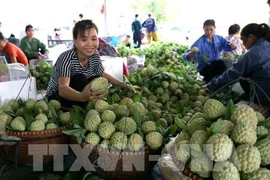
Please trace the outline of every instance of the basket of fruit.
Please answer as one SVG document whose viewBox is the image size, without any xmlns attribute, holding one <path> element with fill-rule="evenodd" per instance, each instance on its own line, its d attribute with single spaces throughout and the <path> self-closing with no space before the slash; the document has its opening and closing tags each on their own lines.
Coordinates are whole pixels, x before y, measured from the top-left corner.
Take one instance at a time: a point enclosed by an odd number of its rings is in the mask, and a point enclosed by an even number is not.
<svg viewBox="0 0 270 180">
<path fill-rule="evenodd" d="M 26 101 L 20 100 L 10 100 L 7 105 L 3 106 L 0 110 L 0 123 L 5 127 L 5 131 L 0 134 L 2 134 L 1 138 L 2 146 L 0 146 L 2 155 L 23 164 L 32 164 L 34 155 L 43 155 L 43 162 L 47 162 L 53 160 L 53 158 L 58 156 L 61 150 L 61 146 L 57 146 L 57 144 L 69 144 L 69 137 L 62 133 L 62 131 L 67 129 L 70 118 L 69 112 L 62 113 L 61 109 L 61 104 L 55 100 L 48 102 L 44 99 L 39 101 L 32 99 Z M 11 142 L 17 142 L 12 144 Z"/>
<path fill-rule="evenodd" d="M 264 117 L 259 111 L 256 111 L 248 105 L 235 106 L 230 100 L 226 108 L 220 101 L 213 99 L 209 99 L 204 103 L 203 112 L 194 114 L 186 123 L 181 119 L 177 119 L 177 124 L 183 129 L 181 133 L 178 134 L 174 140 L 174 151 L 170 152 L 177 158 L 172 158 L 175 165 L 176 164 L 183 163 L 186 165 L 182 169 L 182 173 L 194 180 L 203 179 L 225 180 L 226 179 L 234 180 L 247 179 L 251 180 L 260 179 L 270 179 L 270 172 L 269 168 L 270 160 L 269 152 L 270 148 L 269 131 L 269 120 Z"/>
<path fill-rule="evenodd" d="M 125 97 L 120 103 L 115 103 L 111 106 L 106 100 L 99 100 L 95 102 L 90 110 L 83 110 L 74 106 L 74 110 L 71 114 L 71 118 L 75 128 L 71 130 L 64 131 L 62 132 L 71 136 L 71 143 L 79 145 L 89 152 L 88 157 L 94 168 L 88 170 L 106 179 L 132 179 L 145 176 L 150 173 L 157 160 L 154 155 L 159 155 L 161 151 L 160 150 L 163 143 L 163 137 L 162 133 L 158 132 L 158 127 L 154 121 L 144 121 L 143 119 L 146 115 L 146 109 L 143 104 L 139 102 L 135 102 L 130 98 Z"/>
</svg>

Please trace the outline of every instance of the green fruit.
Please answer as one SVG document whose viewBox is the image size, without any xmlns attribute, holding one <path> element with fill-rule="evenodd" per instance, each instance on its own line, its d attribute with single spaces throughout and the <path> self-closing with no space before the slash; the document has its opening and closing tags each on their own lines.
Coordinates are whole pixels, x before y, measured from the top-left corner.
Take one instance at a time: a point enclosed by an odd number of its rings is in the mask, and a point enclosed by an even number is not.
<svg viewBox="0 0 270 180">
<path fill-rule="evenodd" d="M 138 151 L 144 146 L 144 142 L 142 137 L 139 134 L 135 133 L 133 135 L 132 133 L 128 139 L 128 148 L 132 151 Z"/>
<path fill-rule="evenodd" d="M 114 125 L 110 122 L 108 121 L 104 121 L 106 122 L 103 122 L 99 125 L 98 130 L 99 135 L 103 138 L 105 139 L 109 139 L 113 133 L 114 133 L 115 129 Z"/>
<path fill-rule="evenodd" d="M 10 124 L 12 129 L 19 131 L 25 131 L 26 127 L 26 123 L 23 117 L 17 116 L 19 117 L 14 118 L 11 122 Z"/>
<path fill-rule="evenodd" d="M 98 77 L 100 78 L 95 78 L 95 79 L 91 81 L 91 86 L 90 84 L 91 88 L 90 86 L 91 91 L 95 91 L 99 90 L 100 94 L 102 94 L 106 91 L 108 90 L 109 84 L 107 79 L 103 77 Z"/>
<path fill-rule="evenodd" d="M 147 121 L 143 123 L 141 128 L 144 134 L 146 134 L 150 132 L 156 131 L 157 129 L 155 123 L 152 121 Z"/>
<path fill-rule="evenodd" d="M 88 130 L 92 132 L 96 132 L 97 131 L 99 126 L 101 122 L 101 120 L 99 116 L 97 115 L 93 115 L 95 116 L 92 116 L 85 118 L 84 122 L 84 126 L 86 130 Z"/>
<path fill-rule="evenodd" d="M 264 139 L 260 141 L 259 141 L 255 144 L 255 148 L 256 146 L 260 152 L 261 160 L 261 164 L 264 165 L 270 165 L 270 139 L 266 138 L 268 139 Z"/>
<path fill-rule="evenodd" d="M 45 123 L 41 120 L 36 120 L 32 122 L 30 126 L 30 131 L 40 131 L 45 130 Z"/>
<path fill-rule="evenodd" d="M 146 137 L 146 142 L 148 146 L 149 144 L 150 149 L 157 149 L 161 147 L 163 140 L 163 136 L 158 132 L 151 132 L 147 134 Z"/>
<path fill-rule="evenodd" d="M 241 105 L 236 108 L 231 117 L 231 120 L 234 124 L 235 125 L 239 123 L 243 123 L 249 125 L 253 128 L 256 129 L 258 120 L 257 119 L 256 113 L 252 108 L 247 105 Z"/>
<path fill-rule="evenodd" d="M 240 180 L 240 176 L 239 172 L 233 163 L 232 163 L 228 161 L 223 161 L 225 162 L 219 162 L 215 163 L 212 176 L 214 180 Z"/>
<path fill-rule="evenodd" d="M 136 123 L 132 118 L 128 117 L 124 117 L 120 119 L 117 124 L 117 127 L 116 127 L 119 131 L 124 132 L 127 134 L 125 135 L 129 135 L 133 133 L 137 130 L 137 125 Z"/>
<path fill-rule="evenodd" d="M 232 160 L 234 164 L 238 169 L 239 171 L 243 171 L 245 173 L 250 173 L 255 171 L 259 169 L 261 163 L 261 159 L 260 152 L 257 147 L 253 146 L 249 144 L 242 144 L 244 145 L 239 145 L 235 150 L 232 156 Z"/>
<path fill-rule="evenodd" d="M 224 105 L 219 101 L 214 99 L 208 99 L 204 104 L 203 108 L 203 112 L 208 120 L 214 120 L 224 115 L 226 109 Z"/>
<path fill-rule="evenodd" d="M 251 173 L 249 173 L 247 177 L 248 177 L 248 180 L 269 180 L 270 178 L 270 170 L 269 170 L 266 168 L 259 168 L 259 169 Z"/>
<path fill-rule="evenodd" d="M 54 123 L 48 123 L 45 128 L 46 129 L 55 129 L 60 127 L 56 124 Z"/>
<path fill-rule="evenodd" d="M 239 144 L 249 144 L 254 145 L 257 140 L 257 137 L 256 130 L 252 127 L 247 124 L 241 123 L 237 124 L 236 124 L 231 134 L 231 139 L 232 139 L 234 143 Z"/>
<path fill-rule="evenodd" d="M 113 133 L 113 134 L 110 139 L 111 145 L 111 147 L 116 149 L 118 150 L 122 150 L 126 148 L 127 144 L 127 137 L 125 133 L 123 132 L 117 132 Z"/>
<path fill-rule="evenodd" d="M 90 134 L 89 132 L 85 138 L 86 143 L 87 143 L 94 146 L 98 145 L 100 141 L 100 138 L 98 134 L 94 132 L 90 132 Z"/>
<path fill-rule="evenodd" d="M 107 121 L 113 123 L 114 123 L 114 122 L 116 118 L 116 114 L 111 110 L 106 110 L 102 112 L 101 116 L 100 116 L 102 121 Z"/>
<path fill-rule="evenodd" d="M 233 143 L 231 139 L 225 134 L 214 134 L 207 140 L 206 151 L 206 152 L 210 159 L 216 162 L 218 162 L 225 161 L 229 159 L 232 153 L 233 147 Z"/>
</svg>

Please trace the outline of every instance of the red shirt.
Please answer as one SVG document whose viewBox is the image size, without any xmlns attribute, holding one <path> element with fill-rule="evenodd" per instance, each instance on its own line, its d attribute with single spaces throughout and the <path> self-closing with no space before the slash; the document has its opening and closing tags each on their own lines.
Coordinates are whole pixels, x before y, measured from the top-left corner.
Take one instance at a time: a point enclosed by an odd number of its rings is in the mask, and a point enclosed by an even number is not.
<svg viewBox="0 0 270 180">
<path fill-rule="evenodd" d="M 25 65 L 26 66 L 28 65 L 28 61 L 27 58 L 20 48 L 13 44 L 9 42 L 7 42 L 5 49 L 4 47 L 4 52 L 6 52 L 9 56 L 10 58 L 15 57 L 16 57 L 18 63 L 21 63 Z"/>
</svg>

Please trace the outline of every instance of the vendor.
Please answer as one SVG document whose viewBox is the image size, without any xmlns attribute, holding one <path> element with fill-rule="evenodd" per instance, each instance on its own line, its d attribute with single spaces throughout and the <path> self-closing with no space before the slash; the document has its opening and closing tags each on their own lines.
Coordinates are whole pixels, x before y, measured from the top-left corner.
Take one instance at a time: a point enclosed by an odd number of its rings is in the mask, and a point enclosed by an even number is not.
<svg viewBox="0 0 270 180">
<path fill-rule="evenodd" d="M 270 39 L 269 28 L 267 24 L 260 24 L 252 23 L 245 26 L 242 30 L 240 35 L 244 45 L 248 51 L 240 57 L 238 61 L 234 63 L 232 67 L 226 71 L 220 76 L 210 82 L 207 87 L 212 90 L 216 90 L 225 85 L 234 82 L 241 77 L 250 79 L 254 81 L 258 85 L 255 89 L 258 96 L 258 99 L 255 95 L 255 100 L 261 104 L 265 105 L 270 106 L 270 85 L 269 87 L 270 81 Z M 249 95 L 250 91 L 250 84 L 245 80 L 240 80 L 240 84 L 247 95 Z"/>
<path fill-rule="evenodd" d="M 107 95 L 108 91 L 104 92 L 103 94 L 99 94 L 99 91 L 91 92 L 89 83 L 96 77 L 102 76 L 108 79 L 109 83 L 130 90 L 140 88 L 136 86 L 132 87 L 128 85 L 108 74 L 104 72 L 104 68 L 101 61 L 99 53 L 97 49 L 99 45 L 98 33 L 98 29 L 96 25 L 90 20 L 82 20 L 77 22 L 73 30 L 73 41 L 75 46 L 71 49 L 64 52 L 59 56 L 54 67 L 48 86 L 46 95 L 50 101 L 50 99 L 56 99 L 60 101 L 63 107 L 69 108 L 76 105 L 83 107 L 90 101 L 96 101 L 103 98 Z"/>
<path fill-rule="evenodd" d="M 20 63 L 25 65 L 26 66 L 28 65 L 28 61 L 25 55 L 20 48 L 10 42 L 4 37 L 2 33 L 0 33 L 0 56 L 5 56 L 8 63 Z"/>
<path fill-rule="evenodd" d="M 28 35 L 21 39 L 20 46 L 20 47 L 25 54 L 28 60 L 29 61 L 33 59 L 39 59 L 41 54 L 44 58 L 48 58 L 48 54 L 49 52 L 47 49 L 45 44 L 44 44 L 38 39 L 34 37 L 34 30 L 32 25 L 27 25 L 25 29 L 26 35 Z"/>
<path fill-rule="evenodd" d="M 211 19 L 205 21 L 203 25 L 204 35 L 203 35 L 192 45 L 190 49 L 185 52 L 183 56 L 184 59 L 190 61 L 194 59 L 195 58 L 197 62 L 197 70 L 200 74 L 200 75 L 204 76 L 204 81 L 208 82 L 214 77 L 223 73 L 226 69 L 225 63 L 220 59 L 220 55 L 222 51 L 222 50 L 227 51 L 231 51 L 235 49 L 235 44 L 231 43 L 226 39 L 221 36 L 215 34 L 215 28 L 216 30 L 215 21 Z"/>
</svg>

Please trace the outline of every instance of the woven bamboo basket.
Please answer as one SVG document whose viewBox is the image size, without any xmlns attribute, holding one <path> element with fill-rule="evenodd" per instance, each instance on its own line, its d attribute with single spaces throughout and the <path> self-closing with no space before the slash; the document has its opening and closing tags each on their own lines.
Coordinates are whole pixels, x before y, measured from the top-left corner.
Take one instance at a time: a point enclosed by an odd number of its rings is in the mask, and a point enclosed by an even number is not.
<svg viewBox="0 0 270 180">
<path fill-rule="evenodd" d="M 68 144 L 69 142 L 69 136 L 66 135 L 61 132 L 69 127 L 68 126 L 64 126 L 59 128 L 41 131 L 26 131 L 22 132 L 6 130 L 7 135 L 10 136 L 15 136 L 20 138 L 22 140 L 18 142 L 19 150 L 16 154 L 16 145 L 5 145 L 0 146 L 1 150 L 5 157 L 9 158 L 14 161 L 18 160 L 19 163 L 24 164 L 33 164 L 33 155 L 30 155 L 28 152 L 29 145 L 46 145 L 44 149 L 44 146 L 40 147 L 35 147 L 34 152 L 35 150 L 35 153 L 45 154 L 47 155 L 43 155 L 43 163 L 48 162 L 61 155 L 57 153 L 61 151 L 61 147 L 58 146 L 50 147 L 50 145 L 61 144 Z"/>
<path fill-rule="evenodd" d="M 135 179 L 142 178 L 150 174 L 153 168 L 157 161 L 153 159 L 151 162 L 151 156 L 160 155 L 161 150 L 152 150 L 148 148 L 142 149 L 138 152 L 124 151 L 119 151 L 111 150 L 95 146 L 88 144 L 82 143 L 80 147 L 86 148 L 91 152 L 89 156 L 89 161 L 93 164 L 94 168 L 93 173 L 103 178 L 108 179 Z M 77 144 L 76 140 L 72 137 L 70 143 Z"/>
</svg>

